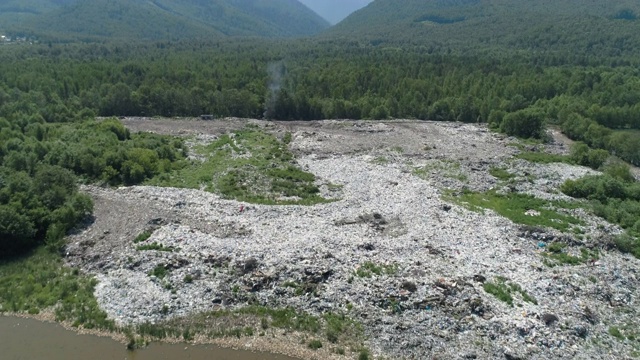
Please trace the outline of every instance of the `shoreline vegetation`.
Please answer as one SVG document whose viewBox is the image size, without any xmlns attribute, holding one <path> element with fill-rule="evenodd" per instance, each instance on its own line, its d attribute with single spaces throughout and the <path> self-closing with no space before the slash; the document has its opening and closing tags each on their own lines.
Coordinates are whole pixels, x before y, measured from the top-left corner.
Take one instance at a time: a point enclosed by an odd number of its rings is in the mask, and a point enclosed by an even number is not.
<svg viewBox="0 0 640 360">
<path fill-rule="evenodd" d="M 252 306 L 216 311 L 170 320 L 160 324 L 117 325 L 98 307 L 93 292 L 96 280 L 64 265 L 61 253 L 65 245 L 63 233 L 57 238 L 16 257 L 0 261 L 0 308 L 0 313 L 21 314 L 42 320 L 55 321 L 72 330 L 111 337 L 126 344 L 130 350 L 145 346 L 149 341 L 212 343 L 225 346 L 239 344 L 228 339 L 254 337 L 282 338 L 275 347 L 266 343 L 261 346 L 267 351 L 288 355 L 315 352 L 325 343 L 323 353 L 330 349 L 337 354 L 356 352 L 366 358 L 369 351 L 364 348 L 361 327 L 343 315 L 329 313 L 319 318 L 286 308 L 280 309 Z M 155 150 L 131 149 L 119 166 L 107 166 L 100 177 L 98 172 L 86 180 L 102 182 L 105 186 L 123 184 L 129 185 L 156 177 L 159 185 L 198 188 L 211 182 L 211 174 L 220 174 L 223 178 L 214 181 L 206 188 L 229 198 L 264 204 L 312 204 L 330 201 L 319 196 L 313 175 L 298 168 L 293 161 L 293 155 L 287 148 L 291 135 L 285 135 L 282 141 L 254 127 L 248 127 L 198 150 L 197 156 L 207 160 L 184 161 L 186 151 L 181 140 L 149 134 L 130 134 L 118 120 L 109 119 L 98 122 L 80 124 L 80 129 L 85 128 L 93 130 L 95 139 L 106 135 L 126 146 L 128 140 Z M 249 176 L 260 186 L 249 188 L 239 179 Z M 156 245 L 139 246 L 139 250 L 165 250 Z M 110 163 L 99 158 L 88 159 L 98 164 Z M 49 133 L 56 131 L 57 127 L 51 124 Z M 89 146 L 94 141 L 88 140 L 83 143 Z M 134 153 L 141 157 L 135 161 Z"/>
<path fill-rule="evenodd" d="M 344 315 L 327 313 L 320 318 L 290 309 L 272 309 L 260 306 L 248 306 L 235 309 L 224 309 L 172 319 L 158 324 L 118 325 L 106 318 L 106 314 L 98 308 L 91 291 L 69 294 L 51 293 L 71 287 L 86 285 L 92 289 L 95 280 L 63 265 L 59 255 L 40 247 L 34 254 L 18 261 L 0 263 L 0 288 L 3 294 L 13 293 L 14 298 L 7 300 L 5 296 L 0 296 L 0 316 L 21 317 L 60 324 L 66 329 L 79 333 L 112 338 L 133 351 L 154 342 L 200 344 L 212 344 L 231 349 L 261 351 L 301 358 L 326 358 L 347 353 L 369 354 L 363 344 L 362 327 Z M 13 309 L 7 302 L 28 304 L 28 310 Z M 311 342 L 324 345 L 325 349 L 319 353 L 317 348 L 310 347 Z M 35 275 L 47 273 L 48 277 L 41 277 L 36 280 L 30 271 L 35 271 Z M 245 347 L 247 339 L 251 339 L 251 348 Z M 24 288 L 29 288 L 31 293 L 23 292 Z M 55 301 L 58 296 L 61 300 Z M 21 296 L 16 296 L 19 291 Z"/>
</svg>

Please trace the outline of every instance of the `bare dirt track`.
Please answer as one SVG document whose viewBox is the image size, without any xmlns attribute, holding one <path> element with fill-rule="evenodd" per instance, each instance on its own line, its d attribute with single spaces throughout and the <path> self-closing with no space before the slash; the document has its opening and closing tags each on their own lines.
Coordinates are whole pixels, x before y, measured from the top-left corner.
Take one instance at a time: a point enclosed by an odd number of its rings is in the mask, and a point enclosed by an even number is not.
<svg viewBox="0 0 640 360">
<path fill-rule="evenodd" d="M 480 125 L 410 121 L 365 122 L 361 121 L 267 122 L 255 120 L 229 119 L 210 121 L 179 119 L 123 119 L 130 131 L 149 131 L 210 141 L 216 137 L 252 124 L 279 137 L 292 133 L 291 148 L 297 156 L 296 164 L 315 174 L 325 193 L 338 201 L 311 206 L 275 206 L 244 204 L 198 190 L 162 188 L 142 186 L 116 189 L 85 187 L 96 203 L 95 222 L 84 231 L 71 237 L 67 259 L 99 279 L 96 296 L 109 315 L 121 323 L 153 322 L 219 308 L 238 308 L 254 302 L 271 307 L 290 307 L 317 315 L 332 312 L 345 314 L 362 324 L 372 353 L 389 358 L 534 358 L 623 358 L 635 352 L 635 345 L 610 336 L 609 330 L 637 325 L 638 260 L 606 248 L 607 239 L 621 231 L 580 209 L 566 212 L 581 218 L 580 233 L 564 233 L 551 229 L 522 227 L 491 211 L 475 212 L 449 199 L 465 189 L 476 191 L 494 190 L 530 194 L 542 198 L 570 200 L 556 190 L 563 181 L 593 173 L 591 169 L 563 164 L 533 164 L 513 157 L 523 146 Z M 544 266 L 543 245 L 555 241 L 567 243 L 572 254 L 583 248 L 599 250 L 599 260 L 575 266 Z M 520 287 L 511 306 L 486 292 L 483 283 L 501 281 Z M 176 251 L 138 251 L 133 240 L 142 230 L 155 230 L 145 244 L 154 242 Z M 304 358 L 336 358 L 335 347 L 326 339 L 320 352 L 305 351 Z M 514 175 L 509 185 L 489 173 L 496 166 Z M 171 271 L 164 280 L 148 275 L 159 265 Z M 549 144 L 538 149 L 560 153 L 568 151 L 562 144 Z M 347 357 L 357 357 L 356 349 L 347 349 Z M 526 301 L 525 293 L 537 301 Z"/>
</svg>

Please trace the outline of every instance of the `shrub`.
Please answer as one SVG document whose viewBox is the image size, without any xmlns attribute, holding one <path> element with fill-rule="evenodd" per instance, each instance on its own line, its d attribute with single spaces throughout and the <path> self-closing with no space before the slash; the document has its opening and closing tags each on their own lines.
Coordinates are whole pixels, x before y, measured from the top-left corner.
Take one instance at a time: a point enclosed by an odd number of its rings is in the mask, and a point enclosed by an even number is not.
<svg viewBox="0 0 640 360">
<path fill-rule="evenodd" d="M 532 303 L 537 305 L 537 300 L 532 296 L 527 293 L 520 285 L 506 281 L 506 279 L 502 277 L 497 277 L 495 282 L 485 282 L 483 285 L 483 289 L 488 293 L 494 296 L 501 301 L 506 303 L 511 306 L 513 306 L 513 300 L 512 293 L 519 293 L 522 297 L 523 301 Z"/>
<path fill-rule="evenodd" d="M 591 167 L 593 169 L 600 169 L 605 163 L 610 156 L 609 152 L 605 150 L 601 149 L 597 149 L 595 150 L 591 150 L 588 154 L 588 164 L 587 166 Z"/>
<path fill-rule="evenodd" d="M 168 273 L 168 270 L 162 265 L 158 265 L 148 274 L 156 277 L 160 279 L 164 278 Z"/>
<path fill-rule="evenodd" d="M 359 360 L 368 360 L 370 359 L 370 355 L 368 350 L 364 349 L 362 349 L 359 354 L 358 359 Z"/>
<path fill-rule="evenodd" d="M 583 166 L 587 166 L 593 169 L 598 169 L 602 167 L 610 156 L 609 152 L 605 150 L 599 149 L 594 150 L 589 148 L 585 143 L 577 142 L 572 145 L 571 150 L 570 159 L 575 163 Z"/>
<path fill-rule="evenodd" d="M 624 253 L 629 253 L 633 255 L 638 258 L 640 258 L 640 240 L 631 236 L 627 234 L 624 234 L 617 237 L 614 241 L 614 243 L 619 250 Z"/>
<path fill-rule="evenodd" d="M 604 173 L 616 179 L 620 180 L 624 182 L 634 182 L 635 179 L 631 172 L 630 167 L 626 163 L 619 161 L 615 161 L 608 164 L 604 169 Z"/>
<path fill-rule="evenodd" d="M 494 296 L 499 300 L 505 302 L 512 307 L 513 304 L 513 299 L 507 286 L 502 282 L 493 283 L 491 282 L 485 282 L 483 285 L 483 289 L 488 293 Z"/>
<path fill-rule="evenodd" d="M 313 340 L 308 343 L 308 347 L 311 349 L 316 350 L 323 347 L 321 341 L 317 340 Z"/>
<path fill-rule="evenodd" d="M 148 230 L 145 230 L 145 231 L 141 233 L 134 239 L 134 243 L 139 243 L 145 241 L 150 238 L 150 237 L 152 234 L 152 232 Z"/>
<path fill-rule="evenodd" d="M 612 198 L 621 199 L 626 199 L 626 186 L 622 181 L 609 175 L 603 175 L 601 176 L 589 176 L 576 180 L 568 180 L 560 188 L 562 192 L 569 196 L 576 198 L 580 198 L 605 202 Z"/>
<path fill-rule="evenodd" d="M 511 136 L 515 136 L 525 138 L 542 138 L 544 134 L 544 113 L 531 109 L 525 109 L 510 113 L 505 115 L 500 126 L 501 131 Z"/>
</svg>

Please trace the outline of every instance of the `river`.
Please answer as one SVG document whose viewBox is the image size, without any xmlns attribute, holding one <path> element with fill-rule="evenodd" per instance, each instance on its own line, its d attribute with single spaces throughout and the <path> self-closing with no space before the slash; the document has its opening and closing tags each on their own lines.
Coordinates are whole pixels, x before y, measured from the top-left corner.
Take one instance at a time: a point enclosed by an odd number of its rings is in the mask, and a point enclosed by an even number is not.
<svg viewBox="0 0 640 360">
<path fill-rule="evenodd" d="M 295 360 L 290 357 L 258 352 L 232 350 L 210 345 L 170 344 L 154 343 L 146 348 L 129 352 L 123 344 L 115 341 L 110 338 L 79 334 L 65 329 L 57 324 L 22 318 L 0 315 L 0 357 L 4 360 L 63 360 L 76 359 L 109 360 L 119 359 L 128 360 L 172 360 L 176 359 L 211 360 Z"/>
</svg>

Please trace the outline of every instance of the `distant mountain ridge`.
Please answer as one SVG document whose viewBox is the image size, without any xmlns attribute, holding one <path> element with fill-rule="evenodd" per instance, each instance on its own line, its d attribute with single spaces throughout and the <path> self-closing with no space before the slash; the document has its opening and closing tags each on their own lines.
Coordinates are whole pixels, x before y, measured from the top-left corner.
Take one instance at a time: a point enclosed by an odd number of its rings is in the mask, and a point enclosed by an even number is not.
<svg viewBox="0 0 640 360">
<path fill-rule="evenodd" d="M 177 1 L 161 0 L 0 0 L 0 24 L 5 30 L 42 37 L 91 39 L 112 38 L 149 40 L 220 37 L 229 36 L 293 37 L 313 35 L 329 27 L 328 22 L 296 0 L 183 0 Z"/>
<path fill-rule="evenodd" d="M 333 24 L 337 24 L 338 23 L 352 13 L 366 6 L 374 0 L 301 0 L 299 1 Z"/>
<path fill-rule="evenodd" d="M 356 12 L 326 32 L 326 36 L 366 39 L 375 44 L 404 42 L 458 49 L 478 46 L 517 49 L 561 50 L 566 47 L 582 49 L 587 52 L 605 51 L 613 55 L 626 52 L 640 45 L 640 2 L 633 0 L 377 0 Z"/>
</svg>

